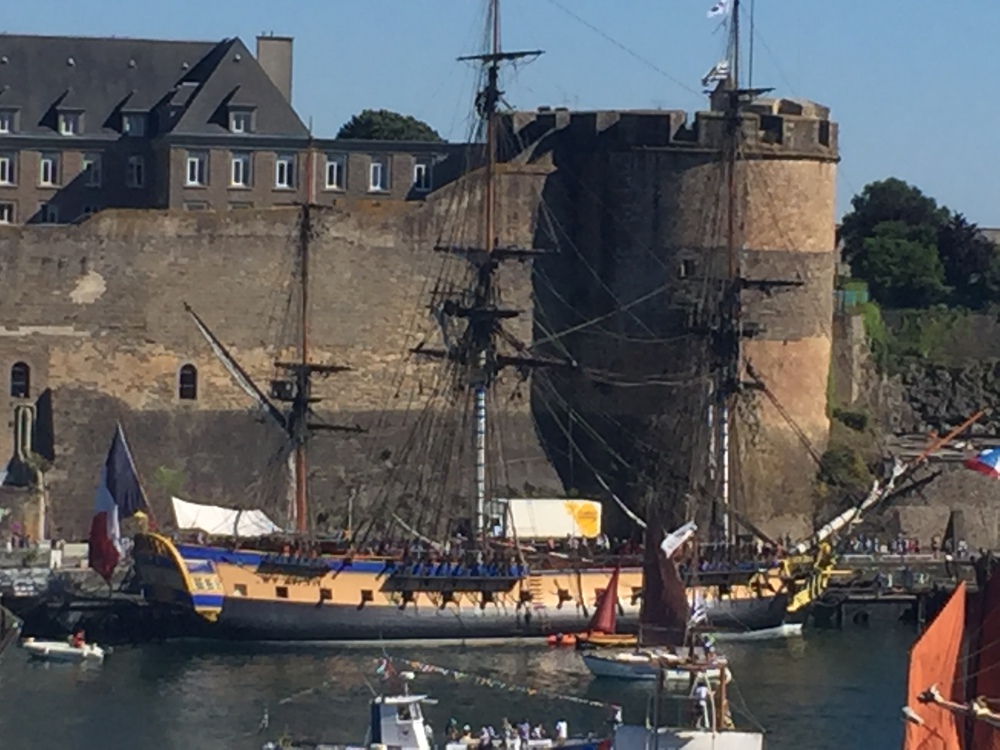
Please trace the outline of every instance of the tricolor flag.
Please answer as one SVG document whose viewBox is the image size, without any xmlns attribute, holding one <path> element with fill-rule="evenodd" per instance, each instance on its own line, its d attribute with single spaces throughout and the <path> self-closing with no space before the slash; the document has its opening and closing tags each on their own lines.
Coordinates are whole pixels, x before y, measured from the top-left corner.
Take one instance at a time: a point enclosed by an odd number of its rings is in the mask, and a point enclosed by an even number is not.
<svg viewBox="0 0 1000 750">
<path fill-rule="evenodd" d="M 723 15 L 728 11 L 728 0 L 718 0 L 709 10 L 707 14 L 707 18 L 711 18 Z"/>
<path fill-rule="evenodd" d="M 118 424 L 112 443 L 101 473 L 95 501 L 95 513 L 92 523 L 89 540 L 89 566 L 109 582 L 122 554 L 119 522 L 148 507 L 142 491 L 135 466 L 122 427 Z"/>
<path fill-rule="evenodd" d="M 964 465 L 968 468 L 994 478 L 1000 478 L 1000 448 L 995 448 L 982 451 L 977 456 L 964 460 Z"/>
<path fill-rule="evenodd" d="M 690 620 L 690 625 L 697 625 L 706 622 L 708 618 L 707 613 L 707 608 L 704 600 L 699 597 L 694 602 L 691 607 Z"/>
</svg>

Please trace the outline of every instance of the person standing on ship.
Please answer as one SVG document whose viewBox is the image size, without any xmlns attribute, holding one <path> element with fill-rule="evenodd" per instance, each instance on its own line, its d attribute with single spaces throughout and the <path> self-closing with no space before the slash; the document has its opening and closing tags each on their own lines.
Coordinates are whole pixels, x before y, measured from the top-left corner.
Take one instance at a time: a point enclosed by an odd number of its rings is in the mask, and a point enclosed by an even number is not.
<svg viewBox="0 0 1000 750">
<path fill-rule="evenodd" d="M 568 724 L 564 719 L 560 719 L 555 723 L 556 744 L 560 746 L 564 745 L 568 739 Z"/>
<path fill-rule="evenodd" d="M 710 696 L 710 692 L 708 687 L 704 682 L 700 682 L 696 685 L 693 695 L 697 714 L 696 724 L 696 728 L 706 730 L 710 728 L 708 704 Z"/>
</svg>

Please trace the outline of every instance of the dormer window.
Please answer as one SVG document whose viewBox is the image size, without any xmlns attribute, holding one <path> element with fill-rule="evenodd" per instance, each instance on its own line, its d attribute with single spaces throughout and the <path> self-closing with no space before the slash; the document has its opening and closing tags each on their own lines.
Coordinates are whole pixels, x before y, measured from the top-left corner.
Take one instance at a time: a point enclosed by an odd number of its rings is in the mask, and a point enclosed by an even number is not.
<svg viewBox="0 0 1000 750">
<path fill-rule="evenodd" d="M 58 115 L 58 127 L 60 135 L 69 136 L 79 135 L 82 131 L 82 114 L 73 112 L 65 112 Z"/>
<path fill-rule="evenodd" d="M 252 111 L 247 111 L 234 111 L 230 112 L 230 132 L 237 134 L 245 134 L 253 132 L 253 115 Z"/>
<path fill-rule="evenodd" d="M 146 115 L 142 113 L 124 113 L 122 116 L 122 134 L 133 137 L 144 137 L 146 129 Z"/>
<path fill-rule="evenodd" d="M 11 134 L 16 131 L 15 120 L 16 111 L 10 109 L 0 110 L 0 134 Z"/>
</svg>

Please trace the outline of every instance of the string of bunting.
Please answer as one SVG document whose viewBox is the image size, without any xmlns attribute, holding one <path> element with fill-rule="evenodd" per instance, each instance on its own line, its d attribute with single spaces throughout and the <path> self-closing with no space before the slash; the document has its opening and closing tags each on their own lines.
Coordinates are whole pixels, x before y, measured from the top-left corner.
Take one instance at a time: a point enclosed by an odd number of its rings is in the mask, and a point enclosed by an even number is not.
<svg viewBox="0 0 1000 750">
<path fill-rule="evenodd" d="M 400 663 L 417 672 L 424 674 L 435 674 L 449 677 L 461 681 L 470 681 L 482 686 L 533 696 L 540 696 L 555 700 L 561 700 L 597 708 L 617 708 L 616 705 L 573 696 L 552 693 L 520 685 L 512 685 L 496 679 L 473 674 L 412 660 L 403 660 L 395 659 Z"/>
</svg>

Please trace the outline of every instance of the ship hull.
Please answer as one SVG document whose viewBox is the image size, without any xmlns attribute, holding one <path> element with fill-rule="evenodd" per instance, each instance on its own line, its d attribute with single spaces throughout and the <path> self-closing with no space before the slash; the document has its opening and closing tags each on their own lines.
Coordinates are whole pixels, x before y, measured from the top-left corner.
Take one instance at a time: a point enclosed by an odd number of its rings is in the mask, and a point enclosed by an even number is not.
<svg viewBox="0 0 1000 750">
<path fill-rule="evenodd" d="M 301 561 L 250 550 L 179 544 L 156 533 L 137 537 L 135 560 L 145 599 L 183 613 L 195 612 L 206 625 L 203 635 L 238 640 L 309 641 L 451 640 L 545 637 L 586 631 L 600 593 L 608 584 L 614 567 L 587 566 L 531 571 L 516 579 L 486 580 L 495 586 L 491 592 L 464 590 L 461 578 L 419 574 L 428 590 L 400 590 L 389 585 L 391 562 L 381 559 L 326 558 Z M 745 631 L 780 627 L 785 621 L 786 595 L 758 596 L 747 586 L 733 585 L 726 596 L 720 596 L 718 587 L 702 587 L 698 595 L 705 603 L 710 629 Z M 616 630 L 625 634 L 637 632 L 641 602 L 642 569 L 621 568 Z"/>
<path fill-rule="evenodd" d="M 246 640 L 311 641 L 445 640 L 532 638 L 586 629 L 588 619 L 574 608 L 526 617 L 524 612 L 516 612 L 488 606 L 483 610 L 410 606 L 404 609 L 384 606 L 359 608 L 355 606 L 332 604 L 323 605 L 242 599 L 227 599 L 217 620 L 218 636 Z M 638 630 L 638 613 L 633 618 L 624 618 L 623 628 Z"/>
</svg>

